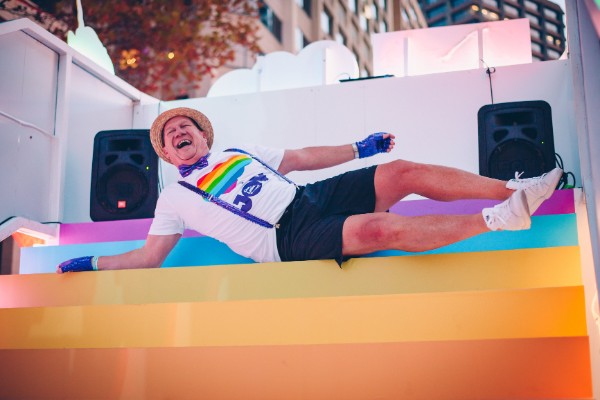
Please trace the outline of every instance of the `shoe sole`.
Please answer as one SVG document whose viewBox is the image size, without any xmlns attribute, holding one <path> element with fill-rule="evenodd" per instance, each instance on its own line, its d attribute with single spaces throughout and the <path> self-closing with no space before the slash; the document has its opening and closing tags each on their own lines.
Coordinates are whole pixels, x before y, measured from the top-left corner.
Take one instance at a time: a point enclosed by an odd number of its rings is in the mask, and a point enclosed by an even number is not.
<svg viewBox="0 0 600 400">
<path fill-rule="evenodd" d="M 510 230 L 530 229 L 531 224 L 531 220 L 527 197 L 524 190 L 517 190 L 511 197 L 511 202 L 510 206 L 511 212 L 519 217 L 524 215 L 527 217 L 527 221 L 523 224 Z M 512 209 L 516 206 L 516 210 Z"/>
</svg>

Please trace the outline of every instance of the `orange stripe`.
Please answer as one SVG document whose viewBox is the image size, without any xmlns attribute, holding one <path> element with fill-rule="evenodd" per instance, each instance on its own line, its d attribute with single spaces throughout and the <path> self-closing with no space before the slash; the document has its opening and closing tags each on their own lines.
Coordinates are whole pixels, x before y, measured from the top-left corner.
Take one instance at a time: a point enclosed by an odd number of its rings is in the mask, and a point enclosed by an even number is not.
<svg viewBox="0 0 600 400">
<path fill-rule="evenodd" d="M 567 287 L 502 291 L 437 293 L 424 295 L 391 295 L 294 299 L 129 305 L 109 306 L 111 305 L 0 309 L 0 327 L 11 327 L 0 331 L 0 349 L 76 347 L 80 348 L 196 346 L 274 345 L 419 341 L 581 336 L 587 334 L 583 286 Z"/>
<path fill-rule="evenodd" d="M 592 391 L 588 337 L 564 338 L 370 344 L 247 347 L 95 349 L 0 350 L 0 370 L 2 374 L 0 398 L 54 398 L 159 399 L 166 398 L 189 399 L 382 399 L 493 399 L 592 398 Z"/>
</svg>

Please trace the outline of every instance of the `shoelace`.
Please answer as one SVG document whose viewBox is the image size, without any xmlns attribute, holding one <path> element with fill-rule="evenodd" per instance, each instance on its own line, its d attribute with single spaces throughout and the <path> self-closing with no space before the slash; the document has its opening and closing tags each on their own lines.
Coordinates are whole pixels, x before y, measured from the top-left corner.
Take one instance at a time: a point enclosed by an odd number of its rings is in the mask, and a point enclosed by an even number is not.
<svg viewBox="0 0 600 400">
<path fill-rule="evenodd" d="M 528 178 L 521 179 L 521 181 L 532 181 L 541 182 L 543 179 L 547 174 L 548 173 L 545 173 L 540 176 L 536 177 Z M 520 176 L 525 172 L 515 172 L 515 180 L 520 180 Z"/>
<path fill-rule="evenodd" d="M 515 171 L 515 178 L 513 179 L 518 180 L 519 180 L 521 175 L 525 172 L 524 171 L 519 173 L 518 171 Z"/>
</svg>

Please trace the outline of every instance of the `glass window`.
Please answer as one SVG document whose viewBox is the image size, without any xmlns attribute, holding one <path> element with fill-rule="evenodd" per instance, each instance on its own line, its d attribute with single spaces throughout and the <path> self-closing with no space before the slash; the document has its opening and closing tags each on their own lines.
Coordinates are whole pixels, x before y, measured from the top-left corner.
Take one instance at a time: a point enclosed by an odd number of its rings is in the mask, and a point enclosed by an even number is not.
<svg viewBox="0 0 600 400">
<path fill-rule="evenodd" d="M 296 51 L 299 51 L 303 49 L 307 41 L 301 29 L 297 27 L 295 30 L 295 45 Z"/>
<path fill-rule="evenodd" d="M 538 30 L 530 29 L 531 37 L 536 39 L 541 40 L 540 32 Z"/>
<path fill-rule="evenodd" d="M 382 20 L 379 25 L 379 28 L 380 32 L 385 33 L 383 32 L 388 32 L 388 25 L 386 21 L 384 20 Z"/>
<path fill-rule="evenodd" d="M 324 8 L 321 14 L 321 30 L 327 34 L 331 34 L 332 32 L 332 18 L 330 12 L 326 9 L 328 8 Z"/>
<path fill-rule="evenodd" d="M 361 29 L 366 32 L 368 31 L 368 26 L 367 19 L 364 14 L 365 13 L 361 13 L 359 17 L 359 21 Z"/>
<path fill-rule="evenodd" d="M 482 15 L 488 20 L 497 20 L 499 19 L 499 15 L 496 13 L 491 11 L 484 8 L 484 9 L 481 10 Z"/>
<path fill-rule="evenodd" d="M 538 4 L 534 2 L 529 0 L 525 0 L 525 4 L 526 8 L 533 10 L 538 11 Z"/>
<path fill-rule="evenodd" d="M 312 0 L 296 0 L 297 3 L 300 8 L 303 9 L 308 16 L 311 16 L 311 10 Z"/>
<path fill-rule="evenodd" d="M 429 23 L 429 27 L 430 27 L 446 26 L 447 24 L 447 23 L 445 19 L 441 19 L 438 21 L 434 21 L 436 22 Z"/>
<path fill-rule="evenodd" d="M 552 45 L 559 46 L 562 44 L 562 40 L 551 35 L 547 35 L 547 42 Z"/>
<path fill-rule="evenodd" d="M 338 22 L 340 22 L 340 24 L 344 25 L 344 21 L 346 21 L 346 10 L 344 6 L 340 3 L 338 3 L 337 12 Z"/>
<path fill-rule="evenodd" d="M 532 24 L 539 25 L 540 23 L 539 18 L 536 16 L 529 13 L 525 13 L 526 18 L 528 18 Z"/>
<path fill-rule="evenodd" d="M 353 53 L 358 63 L 359 61 L 360 63 L 360 59 L 358 51 L 355 49 L 353 49 Z"/>
<path fill-rule="evenodd" d="M 445 5 L 443 5 L 430 10 L 427 13 L 429 19 L 432 19 L 438 16 L 442 15 L 446 13 L 446 9 Z M 411 10 L 412 10 L 414 14 L 414 10 L 410 9 Z"/>
<path fill-rule="evenodd" d="M 551 32 L 557 34 L 559 33 L 559 29 L 557 25 L 549 22 L 546 22 L 545 25 L 546 30 L 549 32 Z"/>
<path fill-rule="evenodd" d="M 542 48 L 540 44 L 533 42 L 531 44 L 532 51 L 540 53 L 542 53 Z"/>
<path fill-rule="evenodd" d="M 453 14 L 451 19 L 455 22 L 459 22 L 464 19 L 470 17 L 475 13 L 473 10 L 469 8 L 470 9 L 465 9 Z"/>
<path fill-rule="evenodd" d="M 547 49 L 547 54 L 549 58 L 554 59 L 559 59 L 561 55 L 560 53 L 552 49 Z"/>
<path fill-rule="evenodd" d="M 417 20 L 417 16 L 415 11 L 413 7 L 408 7 L 408 11 L 410 16 L 411 16 L 412 20 L 415 21 Z M 445 4 L 443 7 L 445 8 Z"/>
<path fill-rule="evenodd" d="M 498 8 L 498 4 L 497 0 L 483 0 L 483 4 L 491 7 Z"/>
<path fill-rule="evenodd" d="M 382 9 L 387 10 L 388 6 L 388 4 L 387 0 L 379 0 L 379 4 Z"/>
<path fill-rule="evenodd" d="M 280 43 L 282 40 L 282 25 L 281 21 L 273 11 L 271 8 L 266 5 L 264 5 L 259 8 L 259 15 L 261 21 L 267 28 L 276 38 Z"/>
<path fill-rule="evenodd" d="M 356 4 L 356 0 L 348 0 L 347 5 L 348 3 L 348 7 L 352 12 L 356 12 L 357 9 Z"/>
<path fill-rule="evenodd" d="M 556 11 L 546 8 L 544 10 L 544 15 L 548 18 L 559 20 L 559 15 Z"/>
<path fill-rule="evenodd" d="M 356 42 L 358 39 L 359 33 L 359 28 L 353 23 L 352 22 L 350 32 L 351 30 L 351 35 L 353 42 Z"/>
<path fill-rule="evenodd" d="M 513 18 L 518 18 L 519 16 L 519 9 L 513 6 L 506 4 L 505 4 L 503 8 L 504 8 L 504 12 L 506 17 Z"/>
<path fill-rule="evenodd" d="M 338 31 L 336 34 L 336 41 L 341 44 L 345 46 L 347 45 L 347 38 L 345 34 L 341 31 Z"/>
</svg>

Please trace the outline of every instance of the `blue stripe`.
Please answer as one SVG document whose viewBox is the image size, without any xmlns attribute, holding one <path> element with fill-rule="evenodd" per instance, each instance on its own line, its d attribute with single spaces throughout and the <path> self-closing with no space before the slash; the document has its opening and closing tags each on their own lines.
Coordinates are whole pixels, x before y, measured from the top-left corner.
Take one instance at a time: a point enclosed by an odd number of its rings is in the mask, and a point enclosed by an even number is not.
<svg viewBox="0 0 600 400">
<path fill-rule="evenodd" d="M 532 217 L 532 228 L 524 231 L 489 232 L 442 248 L 417 254 L 432 254 L 470 252 L 568 246 L 578 246 L 577 223 L 575 213 Z M 118 254 L 138 248 L 144 244 L 143 240 L 127 241 L 26 248 L 21 248 L 21 273 L 53 273 L 59 263 L 68 259 L 81 256 Z M 190 237 L 181 239 L 165 261 L 162 267 L 187 266 L 201 266 L 254 263 L 250 259 L 237 255 L 224 244 L 209 237 Z M 416 254 L 401 251 L 391 250 L 373 253 L 367 256 L 399 256 Z"/>
<path fill-rule="evenodd" d="M 536 216 L 532 217 L 532 227 L 528 230 L 514 231 L 489 232 L 437 249 L 417 254 L 438 254 L 468 252 L 504 250 L 532 248 L 539 248 L 569 246 L 578 246 L 578 240 L 576 214 L 560 214 L 558 215 Z M 368 256 L 399 256 L 416 254 L 395 250 L 387 250 L 373 253 Z"/>
</svg>

